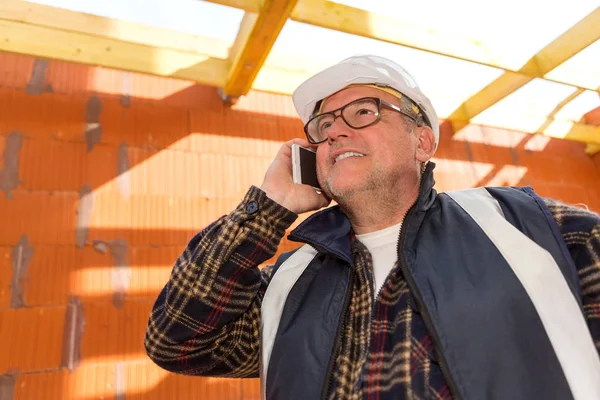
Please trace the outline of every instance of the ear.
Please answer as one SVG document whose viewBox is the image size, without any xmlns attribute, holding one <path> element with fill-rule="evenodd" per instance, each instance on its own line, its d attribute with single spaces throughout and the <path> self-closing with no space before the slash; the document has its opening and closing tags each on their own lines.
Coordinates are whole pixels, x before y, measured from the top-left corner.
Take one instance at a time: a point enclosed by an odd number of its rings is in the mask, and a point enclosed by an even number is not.
<svg viewBox="0 0 600 400">
<path fill-rule="evenodd" d="M 435 151 L 435 139 L 434 134 L 431 128 L 427 126 L 417 128 L 418 132 L 416 132 L 417 145 L 416 152 L 415 156 L 417 160 L 421 162 L 425 162 L 429 160 L 433 155 Z"/>
</svg>

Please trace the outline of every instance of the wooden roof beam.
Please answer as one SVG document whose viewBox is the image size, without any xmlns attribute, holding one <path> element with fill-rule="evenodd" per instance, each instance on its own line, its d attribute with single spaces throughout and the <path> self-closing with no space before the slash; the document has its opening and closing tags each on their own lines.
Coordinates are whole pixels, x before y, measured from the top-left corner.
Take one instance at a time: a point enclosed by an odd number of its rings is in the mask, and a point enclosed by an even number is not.
<svg viewBox="0 0 600 400">
<path fill-rule="evenodd" d="M 448 36 L 444 32 L 436 31 L 417 25 L 410 25 L 395 18 L 326 0 L 299 0 L 290 16 L 291 20 L 307 24 L 395 44 L 503 70 L 516 73 L 524 77 L 539 78 L 561 83 L 580 88 L 597 91 L 597 87 L 578 86 L 564 80 L 545 78 L 547 67 L 556 64 L 557 59 L 568 53 L 571 45 L 565 40 L 554 48 L 560 51 L 555 55 L 539 55 L 534 63 L 529 63 L 522 68 L 515 68 L 512 64 L 511 60 L 505 59 L 491 48 L 473 40 Z M 259 11 L 254 0 L 206 0 L 219 4 L 251 11 Z M 588 24 L 592 29 L 584 33 L 583 37 L 599 37 L 598 32 L 598 16 L 600 7 L 593 12 L 593 21 Z M 581 43 L 584 38 L 577 38 L 574 42 Z"/>
<path fill-rule="evenodd" d="M 91 65 L 189 80 L 218 87 L 225 85 L 227 74 L 227 55 L 229 44 L 220 41 L 158 28 L 31 3 L 20 0 L 3 0 L 0 4 L 0 51 L 3 51 L 37 57 Z"/>
<path fill-rule="evenodd" d="M 470 120 L 495 104 L 531 81 L 536 77 L 543 76 L 596 41 L 600 39 L 600 6 L 537 53 L 517 72 L 506 71 L 498 78 L 467 100 L 455 111 L 448 117 L 455 122 L 453 131 L 457 132 L 468 124 Z"/>
<path fill-rule="evenodd" d="M 233 63 L 227 59 L 230 43 L 143 25 L 15 0 L 4 0 L 0 5 L 0 50 L 37 57 L 62 60 L 72 62 L 184 79 L 223 88 L 227 81 L 229 68 Z M 289 94 L 297 85 L 308 77 L 309 73 L 292 60 L 275 56 L 263 67 L 261 77 L 254 84 L 254 89 Z M 581 141 L 600 147 L 600 128 L 588 124 L 557 121 L 549 117 L 541 132 L 529 132 Z M 508 121 L 498 121 L 496 126 L 515 129 Z"/>
<path fill-rule="evenodd" d="M 296 4 L 296 0 L 265 0 L 261 5 L 258 13 L 246 12 L 243 18 L 235 41 L 229 57 L 230 64 L 226 83 L 222 89 L 223 98 L 230 101 L 245 94 L 249 91 L 258 73 L 261 69 L 268 55 L 280 32 Z"/>
</svg>

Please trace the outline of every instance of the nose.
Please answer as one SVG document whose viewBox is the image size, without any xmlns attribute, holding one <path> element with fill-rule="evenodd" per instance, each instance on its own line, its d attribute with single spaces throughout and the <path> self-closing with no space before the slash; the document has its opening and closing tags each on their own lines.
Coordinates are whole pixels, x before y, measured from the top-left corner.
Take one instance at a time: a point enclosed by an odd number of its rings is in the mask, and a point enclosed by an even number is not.
<svg viewBox="0 0 600 400">
<path fill-rule="evenodd" d="M 334 122 L 332 124 L 327 130 L 327 142 L 330 144 L 343 137 L 348 137 L 353 134 L 353 130 L 349 127 L 341 116 L 341 114 L 335 116 Z"/>
</svg>

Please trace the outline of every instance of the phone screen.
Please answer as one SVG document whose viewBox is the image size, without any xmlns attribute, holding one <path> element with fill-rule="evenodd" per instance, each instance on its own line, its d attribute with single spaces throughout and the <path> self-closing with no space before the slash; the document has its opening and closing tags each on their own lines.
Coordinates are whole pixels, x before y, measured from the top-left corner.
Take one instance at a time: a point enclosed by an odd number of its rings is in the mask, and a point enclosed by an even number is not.
<svg viewBox="0 0 600 400">
<path fill-rule="evenodd" d="M 317 177 L 316 166 L 316 153 L 313 151 L 294 144 L 293 147 L 294 180 L 297 183 L 306 184 L 318 189 L 320 188 Z"/>
</svg>

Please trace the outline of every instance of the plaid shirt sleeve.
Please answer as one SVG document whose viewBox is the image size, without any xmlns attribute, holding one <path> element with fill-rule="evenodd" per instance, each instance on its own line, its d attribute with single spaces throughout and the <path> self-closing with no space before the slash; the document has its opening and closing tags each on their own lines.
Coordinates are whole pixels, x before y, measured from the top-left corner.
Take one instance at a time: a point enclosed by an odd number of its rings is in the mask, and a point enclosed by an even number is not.
<svg viewBox="0 0 600 400">
<path fill-rule="evenodd" d="M 584 314 L 597 349 L 600 354 L 600 216 L 592 212 L 571 206 L 549 199 L 544 199 L 558 225 L 559 229 L 577 268 L 582 295 Z"/>
<path fill-rule="evenodd" d="M 144 343 L 147 354 L 156 364 L 167 370 L 181 374 L 230 377 L 258 377 L 260 311 L 262 299 L 272 271 L 271 266 L 258 269 L 259 265 L 273 256 L 286 230 L 298 216 L 268 198 L 263 191 L 253 186 L 234 211 L 211 224 L 194 237 L 176 261 L 169 280 L 159 295 L 153 307 L 148 323 Z"/>
</svg>

